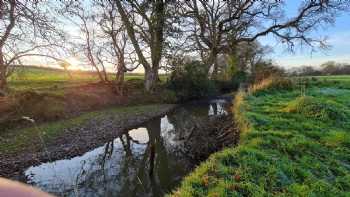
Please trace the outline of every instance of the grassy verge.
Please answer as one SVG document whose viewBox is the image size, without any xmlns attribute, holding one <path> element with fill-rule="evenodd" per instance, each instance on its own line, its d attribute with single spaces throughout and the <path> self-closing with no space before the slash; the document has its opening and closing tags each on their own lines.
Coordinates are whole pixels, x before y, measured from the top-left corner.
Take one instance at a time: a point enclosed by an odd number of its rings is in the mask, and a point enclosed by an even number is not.
<svg viewBox="0 0 350 197">
<path fill-rule="evenodd" d="M 54 122 L 37 125 L 34 122 L 32 127 L 20 129 L 9 130 L 4 133 L 0 135 L 0 154 L 8 153 L 11 154 L 27 150 L 35 150 L 36 146 L 40 146 L 42 140 L 48 143 L 52 140 L 59 136 L 64 134 L 65 129 L 74 127 L 82 125 L 88 121 L 93 120 L 97 122 L 103 118 L 114 117 L 125 120 L 129 118 L 134 118 L 140 115 L 148 113 L 157 112 L 161 107 L 167 105 L 155 104 L 153 105 L 145 105 L 125 107 L 117 107 L 99 111 L 89 112 L 77 117 L 66 120 L 62 120 Z"/>
<path fill-rule="evenodd" d="M 343 78 L 335 83 L 329 83 L 323 79 L 316 79 L 307 86 L 306 95 L 301 95 L 299 87 L 280 89 L 282 88 L 270 88 L 266 85 L 262 85 L 247 95 L 243 93 L 238 94 L 234 108 L 235 118 L 242 132 L 240 146 L 233 148 L 229 148 L 214 154 L 197 168 L 194 172 L 184 179 L 180 188 L 171 195 L 176 196 L 350 196 L 350 87 Z"/>
</svg>

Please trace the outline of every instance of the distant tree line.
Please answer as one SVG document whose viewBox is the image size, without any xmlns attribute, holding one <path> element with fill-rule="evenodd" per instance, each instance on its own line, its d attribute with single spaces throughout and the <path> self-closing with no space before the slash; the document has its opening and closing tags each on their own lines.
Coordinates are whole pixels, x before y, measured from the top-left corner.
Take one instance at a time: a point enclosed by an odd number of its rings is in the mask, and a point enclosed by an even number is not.
<svg viewBox="0 0 350 197">
<path fill-rule="evenodd" d="M 331 75 L 350 75 L 350 63 L 338 63 L 334 61 L 329 61 L 322 64 L 318 67 L 312 66 L 302 66 L 300 67 L 289 71 L 290 74 L 294 76 L 312 76 Z"/>
</svg>

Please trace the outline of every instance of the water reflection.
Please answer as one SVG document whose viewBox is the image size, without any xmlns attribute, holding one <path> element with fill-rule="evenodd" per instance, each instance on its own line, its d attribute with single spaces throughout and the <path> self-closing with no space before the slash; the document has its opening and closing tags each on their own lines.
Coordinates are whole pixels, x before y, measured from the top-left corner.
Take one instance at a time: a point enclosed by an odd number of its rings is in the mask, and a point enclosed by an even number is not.
<svg viewBox="0 0 350 197">
<path fill-rule="evenodd" d="M 209 111 L 203 116 L 193 115 L 192 111 L 185 108 L 180 108 L 174 112 L 163 117 L 148 122 L 142 127 L 130 130 L 114 140 L 107 143 L 103 146 L 86 153 L 84 155 L 65 160 L 61 160 L 50 163 L 46 163 L 39 166 L 29 168 L 25 172 L 28 182 L 43 189 L 45 191 L 61 196 L 161 196 L 170 191 L 179 183 L 181 179 L 194 165 L 186 155 L 184 143 L 188 137 L 199 125 L 208 116 L 225 114 L 224 104 L 217 102 L 209 105 Z"/>
<path fill-rule="evenodd" d="M 209 104 L 209 109 L 208 114 L 209 116 L 222 115 L 227 115 L 228 113 L 225 108 L 227 103 L 226 102 L 225 100 L 221 99 L 217 99 L 215 100 L 211 100 Z"/>
</svg>

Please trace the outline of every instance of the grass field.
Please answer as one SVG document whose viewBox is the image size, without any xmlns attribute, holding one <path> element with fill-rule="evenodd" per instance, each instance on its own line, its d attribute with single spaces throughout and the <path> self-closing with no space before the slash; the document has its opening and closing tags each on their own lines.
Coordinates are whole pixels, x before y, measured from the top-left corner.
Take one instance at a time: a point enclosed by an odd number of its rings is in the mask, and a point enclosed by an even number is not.
<svg viewBox="0 0 350 197">
<path fill-rule="evenodd" d="M 309 80 L 306 91 L 295 85 L 290 88 L 281 89 L 271 88 L 265 90 L 263 86 L 255 92 L 250 94 L 241 93 L 237 95 L 234 108 L 235 119 L 241 130 L 241 141 L 238 147 L 226 149 L 214 154 L 183 181 L 181 186 L 172 196 L 350 196 L 350 84 L 350 76 L 332 76 L 330 77 L 319 77 Z"/>
<path fill-rule="evenodd" d="M 337 81 L 345 81 L 350 82 L 350 76 L 348 75 L 335 75 L 331 76 L 314 76 L 319 79 L 323 79 Z"/>
<path fill-rule="evenodd" d="M 21 67 L 16 69 L 14 73 L 10 76 L 9 81 L 9 88 L 18 91 L 32 89 L 36 90 L 40 89 L 61 88 L 89 83 L 94 82 L 98 82 L 98 78 L 97 74 L 92 72 L 78 71 L 71 71 L 72 78 L 70 78 L 67 72 L 63 70 L 46 68 L 34 67 Z M 143 80 L 144 76 L 140 73 L 129 73 L 125 75 L 125 80 L 138 79 Z M 161 80 L 165 80 L 166 76 L 164 75 L 160 75 Z M 114 80 L 113 74 L 109 73 L 109 78 Z"/>
</svg>

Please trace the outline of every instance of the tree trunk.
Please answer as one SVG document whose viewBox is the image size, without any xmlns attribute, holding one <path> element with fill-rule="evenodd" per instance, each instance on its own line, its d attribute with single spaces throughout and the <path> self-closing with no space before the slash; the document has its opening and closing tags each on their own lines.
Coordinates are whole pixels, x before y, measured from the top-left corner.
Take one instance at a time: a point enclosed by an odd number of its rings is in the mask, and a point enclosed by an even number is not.
<svg viewBox="0 0 350 197">
<path fill-rule="evenodd" d="M 73 78 L 72 74 L 70 72 L 67 68 L 68 67 L 64 67 L 65 72 L 68 74 L 70 80 L 74 79 Z"/>
<path fill-rule="evenodd" d="M 205 61 L 209 68 L 208 71 L 208 78 L 211 79 L 216 79 L 218 72 L 217 57 L 217 53 L 215 52 L 211 52 L 207 60 Z"/>
<path fill-rule="evenodd" d="M 115 1 L 118 11 L 125 26 L 130 40 L 133 46 L 138 57 L 138 61 L 142 64 L 145 70 L 145 83 L 144 81 L 145 90 L 149 92 L 154 90 L 156 84 L 158 79 L 158 70 L 160 62 L 162 56 L 164 37 L 163 33 L 165 25 L 166 18 L 165 14 L 166 8 L 166 1 L 160 0 L 156 0 L 151 3 L 154 7 L 151 16 L 147 19 L 151 22 L 148 22 L 148 29 L 142 29 L 141 31 L 147 32 L 150 36 L 146 39 L 150 46 L 151 58 L 151 65 L 147 60 L 143 54 L 140 46 L 139 41 L 135 35 L 135 31 L 134 26 L 135 26 L 129 18 L 121 3 L 123 1 Z M 148 14 L 143 10 L 139 10 L 139 14 L 145 16 Z"/>
<path fill-rule="evenodd" d="M 144 83 L 146 91 L 150 92 L 154 91 L 159 78 L 158 75 L 158 69 L 153 68 L 145 70 L 145 79 Z"/>
<path fill-rule="evenodd" d="M 124 82 L 124 71 L 122 70 L 118 70 L 116 74 L 116 80 L 117 84 L 123 84 Z"/>
<path fill-rule="evenodd" d="M 124 77 L 126 70 L 127 72 L 124 60 L 124 54 L 118 57 L 117 71 L 116 76 L 116 82 L 121 84 L 124 83 Z"/>
<path fill-rule="evenodd" d="M 118 59 L 117 69 L 115 85 L 116 90 L 119 95 L 123 96 L 124 94 L 124 79 L 125 73 L 127 70 L 125 68 L 124 58 L 120 57 Z"/>
<path fill-rule="evenodd" d="M 101 72 L 98 68 L 99 67 L 95 66 L 96 71 L 98 75 L 100 82 L 105 83 L 105 80 Z"/>
<path fill-rule="evenodd" d="M 109 81 L 108 77 L 107 72 L 104 66 L 102 65 L 103 66 L 103 70 L 102 70 L 104 78 L 104 82 L 109 82 Z"/>
<path fill-rule="evenodd" d="M 3 54 L 0 50 L 0 92 L 4 91 L 7 87 L 7 81 L 6 70 L 6 66 L 4 62 L 3 55 Z"/>
<path fill-rule="evenodd" d="M 7 87 L 7 81 L 6 76 L 2 73 L 4 72 L 2 67 L 5 67 L 2 65 L 0 65 L 0 90 L 1 92 L 5 90 Z"/>
</svg>

